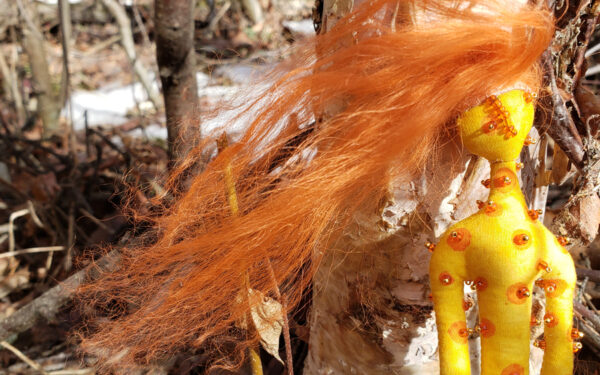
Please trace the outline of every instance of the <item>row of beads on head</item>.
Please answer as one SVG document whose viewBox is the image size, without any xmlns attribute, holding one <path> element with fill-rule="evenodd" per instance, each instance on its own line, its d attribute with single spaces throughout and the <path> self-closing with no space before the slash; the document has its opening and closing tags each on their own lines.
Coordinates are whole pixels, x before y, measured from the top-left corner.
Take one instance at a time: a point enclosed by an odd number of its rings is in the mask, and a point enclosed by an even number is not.
<svg viewBox="0 0 600 375">
<path fill-rule="evenodd" d="M 510 138 L 516 136 L 518 132 L 514 125 L 511 122 L 509 112 L 499 98 L 495 95 L 491 95 L 483 102 L 487 109 L 486 112 L 490 117 L 488 121 L 484 124 L 482 129 L 484 133 L 490 133 L 498 130 L 504 134 L 505 138 Z M 532 103 L 537 97 L 536 93 L 524 92 L 523 95 L 526 103 Z M 527 137 L 525 144 L 527 145 L 535 142 L 531 138 Z"/>
</svg>

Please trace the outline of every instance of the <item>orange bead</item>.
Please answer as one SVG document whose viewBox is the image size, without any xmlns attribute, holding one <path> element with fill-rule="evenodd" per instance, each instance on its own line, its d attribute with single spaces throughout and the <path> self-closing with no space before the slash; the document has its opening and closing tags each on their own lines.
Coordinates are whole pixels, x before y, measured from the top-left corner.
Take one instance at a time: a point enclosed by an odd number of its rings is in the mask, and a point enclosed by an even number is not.
<svg viewBox="0 0 600 375">
<path fill-rule="evenodd" d="M 537 94 L 529 92 L 524 92 L 523 95 L 524 99 L 526 103 L 530 103 L 534 101 L 537 96 Z"/>
<path fill-rule="evenodd" d="M 530 326 L 540 326 L 542 323 L 540 319 L 536 319 L 538 318 L 536 316 L 532 314 L 530 320 Z"/>
<path fill-rule="evenodd" d="M 498 125 L 496 120 L 494 119 L 491 120 L 483 124 L 482 129 L 483 132 L 487 134 L 492 132 L 496 129 Z"/>
<path fill-rule="evenodd" d="M 534 346 L 543 350 L 545 350 L 546 346 L 546 344 L 545 340 L 541 339 L 543 340 L 535 340 L 534 342 Z"/>
<path fill-rule="evenodd" d="M 558 320 L 556 316 L 552 313 L 549 312 L 544 315 L 544 321 L 547 327 L 554 327 L 558 324 Z"/>
<path fill-rule="evenodd" d="M 570 242 L 568 238 L 564 236 L 558 236 L 557 239 L 560 245 L 564 247 L 565 246 L 567 246 Z"/>
<path fill-rule="evenodd" d="M 550 273 L 552 270 L 548 263 L 542 260 L 539 260 L 537 265 L 537 269 L 541 271 L 546 271 L 544 272 Z"/>
<path fill-rule="evenodd" d="M 487 338 L 493 336 L 495 333 L 496 328 L 495 327 L 493 323 L 487 319 L 481 317 L 480 322 L 480 323 L 478 327 L 478 330 L 483 338 Z"/>
<path fill-rule="evenodd" d="M 509 186 L 512 184 L 512 179 L 508 176 L 501 176 L 499 177 L 494 179 L 494 187 L 500 188 L 504 187 Z"/>
<path fill-rule="evenodd" d="M 568 285 L 566 281 L 561 279 L 550 279 L 544 281 L 543 286 L 547 298 L 553 298 L 558 297 L 563 294 L 566 289 L 567 289 Z"/>
<path fill-rule="evenodd" d="M 505 137 L 508 138 L 512 137 L 517 135 L 518 133 L 516 129 L 513 125 L 507 125 L 504 130 Z"/>
<path fill-rule="evenodd" d="M 453 280 L 452 276 L 447 272 L 443 272 L 439 275 L 439 279 L 442 285 L 446 286 L 452 284 Z"/>
<path fill-rule="evenodd" d="M 488 288 L 488 283 L 486 279 L 482 277 L 479 277 L 475 279 L 471 287 L 473 289 L 479 291 L 483 291 Z"/>
<path fill-rule="evenodd" d="M 494 202 L 491 200 L 489 200 L 486 204 L 485 209 L 485 213 L 489 215 L 496 213 L 498 210 L 498 205 Z"/>
<path fill-rule="evenodd" d="M 436 245 L 432 243 L 429 241 L 428 240 L 425 244 L 425 246 L 430 252 L 434 252 L 435 248 Z"/>
<path fill-rule="evenodd" d="M 463 251 L 470 245 L 471 241 L 471 233 L 465 228 L 456 228 L 450 232 L 446 239 L 446 243 L 455 251 Z"/>
<path fill-rule="evenodd" d="M 459 242 L 463 237 L 463 233 L 462 233 L 459 231 L 452 231 L 450 234 L 450 238 L 454 241 Z"/>
<path fill-rule="evenodd" d="M 482 180 L 481 182 L 484 187 L 489 188 L 490 188 L 491 184 L 491 180 L 489 179 L 485 179 L 487 180 Z"/>
<path fill-rule="evenodd" d="M 515 168 L 518 172 L 520 170 L 524 167 L 524 163 L 520 162 L 515 162 Z"/>
<path fill-rule="evenodd" d="M 527 232 L 520 230 L 518 230 L 514 235 L 513 240 L 514 244 L 521 248 L 528 247 L 526 246 L 530 243 L 531 237 Z"/>
<path fill-rule="evenodd" d="M 509 302 L 518 305 L 525 303 L 527 299 L 531 294 L 527 285 L 521 282 L 516 283 L 511 285 L 507 288 L 506 292 L 506 296 Z"/>
<path fill-rule="evenodd" d="M 473 302 L 469 300 L 463 300 L 463 309 L 464 311 L 468 311 L 472 306 L 473 308 Z"/>
<path fill-rule="evenodd" d="M 481 209 L 485 206 L 485 202 L 481 201 L 482 200 L 477 200 L 476 202 L 479 209 Z"/>
<path fill-rule="evenodd" d="M 537 220 L 542 213 L 542 210 L 540 209 L 535 210 L 531 209 L 533 210 L 528 210 L 528 215 L 531 219 L 532 220 Z"/>
<path fill-rule="evenodd" d="M 533 144 L 534 144 L 538 141 L 536 140 L 535 140 L 529 136 L 527 136 L 524 142 L 524 145 L 527 146 Z"/>
<path fill-rule="evenodd" d="M 462 344 L 467 344 L 469 333 L 469 331 L 464 320 L 462 321 L 457 321 L 451 324 L 451 325 L 447 331 L 451 339 L 457 343 Z"/>
<path fill-rule="evenodd" d="M 572 328 L 570 335 L 571 339 L 575 340 L 580 339 L 584 337 L 584 334 L 576 328 Z"/>
<path fill-rule="evenodd" d="M 574 342 L 573 345 L 573 353 L 577 353 L 578 352 L 582 349 L 583 345 L 582 346 L 581 342 Z"/>
<path fill-rule="evenodd" d="M 518 298 L 522 299 L 530 297 L 531 294 L 530 293 L 529 289 L 526 287 L 521 287 L 517 289 L 516 294 Z"/>
</svg>

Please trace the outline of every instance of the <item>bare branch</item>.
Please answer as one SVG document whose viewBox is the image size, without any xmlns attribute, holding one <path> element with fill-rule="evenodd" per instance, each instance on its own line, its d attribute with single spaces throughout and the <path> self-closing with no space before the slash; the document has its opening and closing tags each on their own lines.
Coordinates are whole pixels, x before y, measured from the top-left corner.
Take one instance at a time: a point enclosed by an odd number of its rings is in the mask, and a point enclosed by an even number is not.
<svg viewBox="0 0 600 375">
<path fill-rule="evenodd" d="M 160 99 L 159 94 L 154 88 L 149 74 L 147 70 L 137 58 L 134 41 L 129 18 L 121 5 L 115 0 L 101 0 L 102 3 L 108 10 L 118 23 L 121 36 L 121 43 L 132 65 L 134 71 L 145 90 L 150 100 L 156 109 L 160 107 Z"/>
<path fill-rule="evenodd" d="M 42 320 L 52 321 L 62 308 L 71 300 L 74 293 L 81 283 L 88 280 L 93 280 L 97 278 L 100 270 L 109 270 L 115 267 L 119 259 L 119 254 L 115 249 L 102 258 L 96 263 L 74 274 L 60 284 L 50 289 L 0 322 L 0 341 L 7 340 L 12 336 L 23 332 L 31 328 L 38 322 Z"/>
</svg>

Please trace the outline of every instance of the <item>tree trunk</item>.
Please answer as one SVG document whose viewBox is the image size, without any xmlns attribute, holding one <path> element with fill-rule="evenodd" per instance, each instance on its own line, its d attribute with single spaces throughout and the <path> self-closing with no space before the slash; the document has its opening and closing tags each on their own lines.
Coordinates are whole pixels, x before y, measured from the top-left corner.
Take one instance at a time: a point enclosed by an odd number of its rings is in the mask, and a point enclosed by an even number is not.
<svg viewBox="0 0 600 375">
<path fill-rule="evenodd" d="M 391 182 L 387 199 L 382 202 L 371 202 L 355 215 L 354 225 L 346 229 L 343 237 L 330 246 L 314 279 L 310 324 L 309 352 L 305 364 L 305 374 L 433 374 L 439 372 L 437 361 L 437 335 L 428 288 L 428 267 L 430 254 L 423 244 L 444 232 L 448 226 L 476 211 L 475 199 L 485 199 L 487 191 L 479 182 L 487 172 L 485 165 L 477 159 L 458 154 L 456 145 L 449 145 L 438 154 L 445 155 L 445 160 L 439 160 L 421 175 Z M 320 32 L 326 32 L 342 17 L 352 11 L 358 0 L 324 0 Z M 410 22 L 410 9 L 395 7 L 382 15 L 391 22 Z M 322 116 L 332 116 L 341 103 L 333 97 L 323 108 L 313 108 Z"/>
<path fill-rule="evenodd" d="M 194 31 L 193 13 L 194 1 L 190 0 L 155 0 L 155 18 L 157 53 L 157 58 L 164 96 L 168 134 L 169 159 L 173 162 L 183 155 L 189 145 L 189 141 L 200 135 L 200 130 L 198 120 L 198 107 L 197 86 L 195 74 L 195 53 L 193 41 Z"/>
</svg>

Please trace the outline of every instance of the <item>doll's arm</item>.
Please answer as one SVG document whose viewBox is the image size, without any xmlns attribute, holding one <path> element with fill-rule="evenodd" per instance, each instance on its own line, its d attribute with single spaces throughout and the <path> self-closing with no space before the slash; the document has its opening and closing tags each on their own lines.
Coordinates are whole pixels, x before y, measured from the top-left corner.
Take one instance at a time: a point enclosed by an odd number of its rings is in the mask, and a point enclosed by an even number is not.
<svg viewBox="0 0 600 375">
<path fill-rule="evenodd" d="M 573 337 L 573 297 L 576 279 L 574 264 L 571 256 L 549 232 L 546 239 L 547 260 L 540 260 L 548 263 L 548 272 L 543 271 L 544 275 L 536 283 L 544 289 L 546 298 L 546 313 L 544 317 L 544 339 L 540 346 L 544 347 L 545 351 L 541 375 L 572 374 L 573 370 L 573 355 L 575 342 Z M 539 268 L 543 269 L 546 264 L 542 263 Z"/>
<path fill-rule="evenodd" d="M 435 248 L 430 264 L 430 282 L 438 330 L 440 365 L 440 375 L 470 375 L 470 364 L 468 344 L 469 331 L 466 324 L 465 311 L 463 307 L 463 283 L 465 279 L 465 263 L 464 252 L 452 249 L 446 242 L 447 234 Z"/>
</svg>

